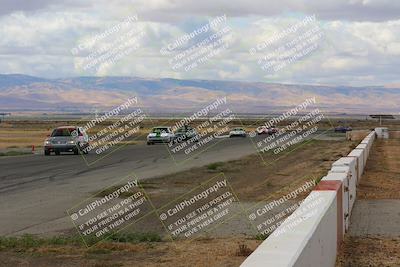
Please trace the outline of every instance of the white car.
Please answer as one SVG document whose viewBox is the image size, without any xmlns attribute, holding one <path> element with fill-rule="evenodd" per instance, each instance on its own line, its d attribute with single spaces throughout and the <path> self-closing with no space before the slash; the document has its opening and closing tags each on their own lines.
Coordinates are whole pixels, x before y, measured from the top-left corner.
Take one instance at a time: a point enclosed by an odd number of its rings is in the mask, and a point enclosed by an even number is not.
<svg viewBox="0 0 400 267">
<path fill-rule="evenodd" d="M 235 128 L 229 132 L 229 137 L 246 137 L 246 133 L 244 129 L 242 128 Z"/>
<path fill-rule="evenodd" d="M 158 126 L 160 127 L 154 127 L 147 137 L 147 144 L 150 145 L 154 144 L 155 143 L 169 143 L 173 141 L 175 137 L 175 136 L 170 127 Z"/>
</svg>

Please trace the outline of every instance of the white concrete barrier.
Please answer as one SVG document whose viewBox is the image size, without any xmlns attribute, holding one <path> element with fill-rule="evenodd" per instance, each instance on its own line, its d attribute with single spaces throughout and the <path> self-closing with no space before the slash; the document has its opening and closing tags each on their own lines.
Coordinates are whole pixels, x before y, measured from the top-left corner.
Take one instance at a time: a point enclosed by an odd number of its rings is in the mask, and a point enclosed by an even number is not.
<svg viewBox="0 0 400 267">
<path fill-rule="evenodd" d="M 367 135 L 368 136 L 364 138 L 360 144 L 367 144 L 368 150 L 368 155 L 369 155 L 372 145 L 375 139 L 375 131 L 372 131 L 371 133 Z"/>
<path fill-rule="evenodd" d="M 346 166 L 350 168 L 351 178 L 351 182 L 349 183 L 355 184 L 357 183 L 358 177 L 358 168 L 357 159 L 354 157 L 343 157 L 333 163 L 332 166 Z"/>
<path fill-rule="evenodd" d="M 375 132 L 371 132 L 356 149 L 350 152 L 348 156 L 341 158 L 332 164 L 332 168 L 294 213 L 287 218 L 240 266 L 245 267 L 263 267 L 267 266 L 279 267 L 288 266 L 305 267 L 331 267 L 335 266 L 337 251 L 350 222 L 350 217 L 356 197 L 356 188 L 361 178 L 367 158 L 375 138 Z M 315 204 L 309 213 L 303 213 L 310 209 L 311 202 Z"/>
<path fill-rule="evenodd" d="M 369 155 L 368 150 L 368 145 L 366 144 L 360 144 L 355 148 L 358 149 L 359 149 L 363 151 L 363 158 L 364 166 L 365 166 L 367 159 Z"/>
<path fill-rule="evenodd" d="M 380 128 L 375 128 L 375 132 L 377 136 L 377 138 L 382 138 L 386 139 L 389 138 L 389 133 L 388 128 L 384 127 L 378 127 Z"/>
<path fill-rule="evenodd" d="M 372 139 L 373 142 L 376 138 L 376 133 L 377 132 L 373 131 L 370 133 L 370 136 Z"/>
<path fill-rule="evenodd" d="M 347 191 L 348 195 L 349 206 L 349 210 L 348 214 L 351 214 L 355 201 L 356 197 L 357 181 L 356 177 L 352 175 L 351 170 L 349 166 L 332 166 L 331 170 L 328 173 L 328 175 L 332 173 L 342 173 L 346 174 L 348 182 L 348 183 L 344 185 L 348 187 L 343 190 Z M 343 179 L 338 179 L 339 180 L 343 181 L 341 180 Z M 335 180 L 333 179 L 332 179 L 330 180 Z"/>
<path fill-rule="evenodd" d="M 365 138 L 361 141 L 360 145 L 365 145 L 367 150 L 367 154 L 369 155 L 371 147 L 372 142 L 370 138 L 367 137 Z"/>
<path fill-rule="evenodd" d="M 333 166 L 331 170 L 328 175 L 322 178 L 322 181 L 340 181 L 342 184 L 342 198 L 343 196 L 342 205 L 342 209 L 344 221 L 343 226 L 342 233 L 343 237 L 346 231 L 347 232 L 349 226 L 350 220 L 350 214 L 355 201 L 355 193 L 356 192 L 352 192 L 351 198 L 350 195 L 349 184 L 351 177 L 350 168 L 346 166 Z M 355 191 L 355 187 L 354 190 Z"/>
<path fill-rule="evenodd" d="M 357 183 L 359 183 L 361 179 L 362 174 L 364 170 L 364 151 L 361 149 L 353 149 L 348 155 L 348 157 L 353 157 L 356 159 L 357 163 L 358 174 L 357 177 Z"/>
<path fill-rule="evenodd" d="M 309 266 L 328 267 L 334 266 L 336 259 L 337 243 L 338 239 L 337 234 L 337 224 L 338 220 L 337 207 L 337 195 L 335 191 L 312 191 L 298 209 L 307 208 L 307 199 L 312 199 L 309 203 L 316 201 L 316 206 L 312 209 L 313 213 L 309 215 L 298 215 L 294 213 L 285 220 L 288 224 L 283 223 L 240 265 L 243 267 L 264 267 L 268 266 L 279 267 L 288 267 L 290 266 L 303 267 Z M 293 221 L 301 221 L 296 225 L 289 229 L 284 229 Z"/>
</svg>

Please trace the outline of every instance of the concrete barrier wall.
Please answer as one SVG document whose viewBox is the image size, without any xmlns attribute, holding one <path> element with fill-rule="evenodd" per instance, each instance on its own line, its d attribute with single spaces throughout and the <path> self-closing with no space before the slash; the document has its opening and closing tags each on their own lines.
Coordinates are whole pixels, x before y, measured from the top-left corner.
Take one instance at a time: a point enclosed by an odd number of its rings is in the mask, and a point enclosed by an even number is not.
<svg viewBox="0 0 400 267">
<path fill-rule="evenodd" d="M 266 266 L 283 267 L 294 266 L 298 267 L 305 266 L 331 266 L 335 263 L 337 244 L 337 194 L 333 191 L 323 191 L 325 192 L 312 191 L 299 208 L 302 209 L 307 206 L 307 198 L 310 202 L 319 199 L 317 205 L 314 209 L 315 213 L 311 216 L 302 216 L 295 213 L 288 217 L 282 225 L 271 235 L 243 262 L 241 266 L 250 267 Z M 283 231 L 285 228 L 285 222 L 295 221 L 300 218 L 303 218 L 302 222 L 297 225 L 294 229 Z"/>
<path fill-rule="evenodd" d="M 384 127 L 378 127 L 380 128 L 375 128 L 376 135 L 378 138 L 382 138 L 386 139 L 389 138 L 389 133 L 388 128 Z"/>
<path fill-rule="evenodd" d="M 243 267 L 261 267 L 268 266 L 281 267 L 285 266 L 308 267 L 318 266 L 323 267 L 331 267 L 335 266 L 337 252 L 350 223 L 352 210 L 356 197 L 356 188 L 361 178 L 367 159 L 376 136 L 374 130 L 365 137 L 357 148 L 350 152 L 348 156 L 341 158 L 332 164 L 332 168 L 294 213 L 285 220 L 241 265 Z M 313 201 L 315 206 L 312 213 L 304 214 L 296 211 L 305 211 Z M 286 227 L 294 221 L 301 221 L 298 224 L 288 230 Z"/>
<path fill-rule="evenodd" d="M 360 181 L 364 170 L 364 153 L 363 149 L 353 149 L 348 155 L 348 157 L 352 157 L 356 159 L 357 163 L 357 185 Z"/>
<path fill-rule="evenodd" d="M 342 186 L 341 187 L 342 202 L 341 212 L 340 216 L 344 219 L 342 226 L 340 230 L 342 235 L 343 236 L 348 229 L 350 221 L 349 220 L 349 215 L 351 211 L 354 200 L 350 198 L 349 186 L 349 182 L 351 178 L 350 171 L 348 167 L 333 167 L 332 169 L 336 170 L 337 172 L 331 170 L 327 176 L 323 177 L 321 181 L 340 181 Z"/>
<path fill-rule="evenodd" d="M 363 153 L 363 159 L 364 169 L 365 167 L 365 166 L 367 159 L 369 155 L 368 146 L 368 144 L 367 144 L 363 143 L 365 144 L 360 144 L 355 148 L 361 150 Z"/>
<path fill-rule="evenodd" d="M 348 178 L 348 187 L 347 192 L 348 190 L 349 204 L 349 214 L 351 213 L 356 197 L 356 188 L 358 181 L 358 169 L 357 158 L 353 157 L 343 157 L 333 163 L 331 169 L 328 173 L 328 174 L 334 172 L 332 173 L 343 172 L 348 173 L 349 177 Z"/>
<path fill-rule="evenodd" d="M 348 156 L 356 158 L 357 162 L 358 175 L 357 180 L 357 184 L 360 182 L 362 174 L 363 174 L 366 162 L 369 155 L 370 150 L 375 139 L 376 135 L 375 136 L 375 131 L 373 131 L 365 137 L 361 142 L 354 150 L 350 152 Z"/>
</svg>

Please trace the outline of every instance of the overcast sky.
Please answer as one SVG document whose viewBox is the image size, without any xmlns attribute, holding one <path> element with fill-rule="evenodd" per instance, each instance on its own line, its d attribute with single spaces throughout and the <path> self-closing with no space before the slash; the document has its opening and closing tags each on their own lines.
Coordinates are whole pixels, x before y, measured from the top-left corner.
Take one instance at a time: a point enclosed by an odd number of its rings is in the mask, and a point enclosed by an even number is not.
<svg viewBox="0 0 400 267">
<path fill-rule="evenodd" d="M 188 79 L 242 80 L 249 81 L 315 84 L 348 85 L 400 85 L 400 0 L 280 0 L 257 0 L 253 1 L 235 0 L 92 0 L 85 1 L 75 0 L 25 0 L 0 0 L 0 73 L 19 73 L 51 78 L 94 75 L 103 76 L 131 76 L 151 78 L 166 77 Z M 263 70 L 258 63 L 259 59 L 281 45 L 293 40 L 315 27 L 320 29 L 315 49 L 282 69 L 273 72 Z M 176 55 L 226 26 L 231 30 L 223 39 L 228 46 L 191 70 L 173 69 L 169 62 Z M 91 52 L 117 44 L 120 37 L 133 27 L 141 29 L 142 36 L 137 32 L 129 37 L 139 46 L 110 65 L 100 65 L 95 69 L 83 69 L 82 63 Z M 180 48 L 168 53 L 160 53 L 160 49 L 167 47 L 187 33 L 191 33 L 205 25 L 212 19 L 226 14 L 226 24 L 194 37 Z M 315 21 L 267 48 L 253 55 L 248 51 L 315 14 Z M 90 49 L 75 50 L 79 47 L 130 18 L 138 18 L 123 29 L 102 39 L 98 39 Z"/>
</svg>

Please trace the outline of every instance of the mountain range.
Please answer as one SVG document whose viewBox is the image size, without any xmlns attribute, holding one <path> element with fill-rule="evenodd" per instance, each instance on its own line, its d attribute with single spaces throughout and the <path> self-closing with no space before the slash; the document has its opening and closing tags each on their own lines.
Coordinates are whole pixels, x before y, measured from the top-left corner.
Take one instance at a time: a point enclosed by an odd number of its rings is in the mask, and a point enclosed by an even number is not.
<svg viewBox="0 0 400 267">
<path fill-rule="evenodd" d="M 165 78 L 158 79 L 131 77 L 80 77 L 49 79 L 18 74 L 0 74 L 0 110 L 9 112 L 18 111 L 67 112 L 86 112 L 95 109 L 103 110 L 124 103 L 128 97 L 137 96 L 139 101 L 139 105 L 154 113 L 164 112 L 169 113 L 188 112 L 208 104 L 218 98 L 226 96 L 229 103 L 234 107 L 236 112 L 247 113 L 255 113 L 278 112 L 294 106 L 311 97 L 316 97 L 317 105 L 327 112 L 356 114 L 377 113 L 399 113 L 400 87 L 396 86 L 370 86 L 362 87 L 288 84 L 253 82 L 205 80 L 184 80 Z"/>
</svg>

